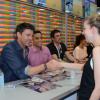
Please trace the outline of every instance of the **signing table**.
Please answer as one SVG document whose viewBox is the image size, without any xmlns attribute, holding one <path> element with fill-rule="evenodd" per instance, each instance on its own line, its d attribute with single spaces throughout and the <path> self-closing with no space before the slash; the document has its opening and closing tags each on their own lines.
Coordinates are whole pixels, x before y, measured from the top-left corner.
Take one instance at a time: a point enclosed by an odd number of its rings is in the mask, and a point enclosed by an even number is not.
<svg viewBox="0 0 100 100">
<path fill-rule="evenodd" d="M 56 82 L 56 84 L 61 85 L 61 87 L 57 87 L 56 89 L 52 89 L 52 90 L 41 93 L 36 92 L 32 90 L 19 85 L 19 86 L 14 87 L 14 85 L 10 85 L 14 83 L 9 83 L 9 86 L 8 84 L 3 87 L 0 88 L 0 100 L 59 100 L 63 98 L 63 99 L 68 100 L 77 100 L 77 91 L 79 88 L 81 76 L 81 75 L 80 71 L 79 74 L 77 70 L 75 76 L 76 77 L 71 78 L 67 78 L 64 80 Z"/>
</svg>

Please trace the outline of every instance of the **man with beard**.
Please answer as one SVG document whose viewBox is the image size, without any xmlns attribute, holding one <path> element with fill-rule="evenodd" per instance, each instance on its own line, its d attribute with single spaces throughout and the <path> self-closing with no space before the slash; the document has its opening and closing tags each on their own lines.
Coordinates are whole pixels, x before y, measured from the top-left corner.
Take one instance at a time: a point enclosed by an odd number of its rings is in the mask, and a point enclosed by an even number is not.
<svg viewBox="0 0 100 100">
<path fill-rule="evenodd" d="M 51 32 L 50 36 L 52 41 L 51 42 L 51 43 L 46 46 L 49 48 L 49 49 L 51 53 L 53 59 L 54 58 L 56 60 L 60 61 L 64 59 L 64 57 L 68 58 L 71 62 L 76 62 L 76 59 L 72 56 L 71 55 L 67 50 L 67 48 L 64 43 L 61 42 L 61 32 L 58 30 L 55 30 L 51 31 Z"/>
</svg>

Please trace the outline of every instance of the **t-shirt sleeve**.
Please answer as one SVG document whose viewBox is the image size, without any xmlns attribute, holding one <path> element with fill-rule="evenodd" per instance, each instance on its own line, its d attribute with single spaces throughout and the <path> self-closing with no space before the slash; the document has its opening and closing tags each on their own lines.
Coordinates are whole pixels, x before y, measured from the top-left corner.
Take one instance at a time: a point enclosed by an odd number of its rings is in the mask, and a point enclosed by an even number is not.
<svg viewBox="0 0 100 100">
<path fill-rule="evenodd" d="M 51 55 L 51 54 L 48 48 L 46 46 L 47 55 L 48 53 L 48 58 L 47 58 L 49 62 L 52 58 Z"/>
<path fill-rule="evenodd" d="M 65 52 L 67 51 L 67 48 L 65 44 L 64 43 L 62 44 Z"/>
<path fill-rule="evenodd" d="M 80 59 L 79 55 L 80 57 L 79 52 L 79 51 L 77 47 L 76 47 L 73 52 L 73 56 L 77 59 L 79 60 Z"/>
<path fill-rule="evenodd" d="M 51 55 L 56 54 L 57 54 L 57 52 L 54 46 L 53 46 L 49 44 L 50 45 L 47 45 L 48 48 L 51 54 Z"/>
</svg>

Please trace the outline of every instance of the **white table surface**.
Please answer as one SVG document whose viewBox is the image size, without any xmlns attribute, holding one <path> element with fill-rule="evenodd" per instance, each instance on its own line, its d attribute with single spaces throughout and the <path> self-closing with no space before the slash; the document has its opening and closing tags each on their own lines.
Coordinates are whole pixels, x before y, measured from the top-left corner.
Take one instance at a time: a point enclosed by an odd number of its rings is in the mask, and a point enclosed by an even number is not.
<svg viewBox="0 0 100 100">
<path fill-rule="evenodd" d="M 71 79 L 68 79 L 68 78 L 62 81 L 59 81 L 55 83 L 58 84 L 62 86 L 63 87 L 57 87 L 57 88 L 43 93 L 39 93 L 32 90 L 24 87 L 22 86 L 18 86 L 14 88 L 15 87 L 8 87 L 6 86 L 2 88 L 0 88 L 0 100 L 59 100 L 59 99 L 64 97 L 79 89 L 80 81 L 81 77 L 79 75 L 77 76 L 76 74 L 76 77 Z"/>
</svg>

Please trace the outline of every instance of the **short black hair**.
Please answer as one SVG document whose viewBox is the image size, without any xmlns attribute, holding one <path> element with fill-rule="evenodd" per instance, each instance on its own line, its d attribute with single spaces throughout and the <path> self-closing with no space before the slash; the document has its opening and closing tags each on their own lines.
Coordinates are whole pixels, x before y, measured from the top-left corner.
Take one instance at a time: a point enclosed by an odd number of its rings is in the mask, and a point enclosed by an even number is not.
<svg viewBox="0 0 100 100">
<path fill-rule="evenodd" d="M 83 34 L 79 34 L 81 35 L 76 36 L 75 47 L 79 45 L 80 45 L 81 41 L 84 40 L 85 40 L 85 36 Z"/>
<path fill-rule="evenodd" d="M 17 25 L 15 32 L 17 35 L 17 31 L 18 32 L 22 33 L 25 29 L 29 29 L 33 31 L 34 34 L 35 28 L 32 24 L 28 23 L 24 23 L 26 22 L 22 23 L 21 23 Z"/>
<path fill-rule="evenodd" d="M 62 31 L 58 30 L 52 30 L 50 36 L 52 38 L 54 38 L 54 35 L 59 32 L 60 33 Z"/>
<path fill-rule="evenodd" d="M 34 31 L 34 35 L 35 34 L 39 33 L 42 34 L 42 32 L 38 30 Z"/>
</svg>

